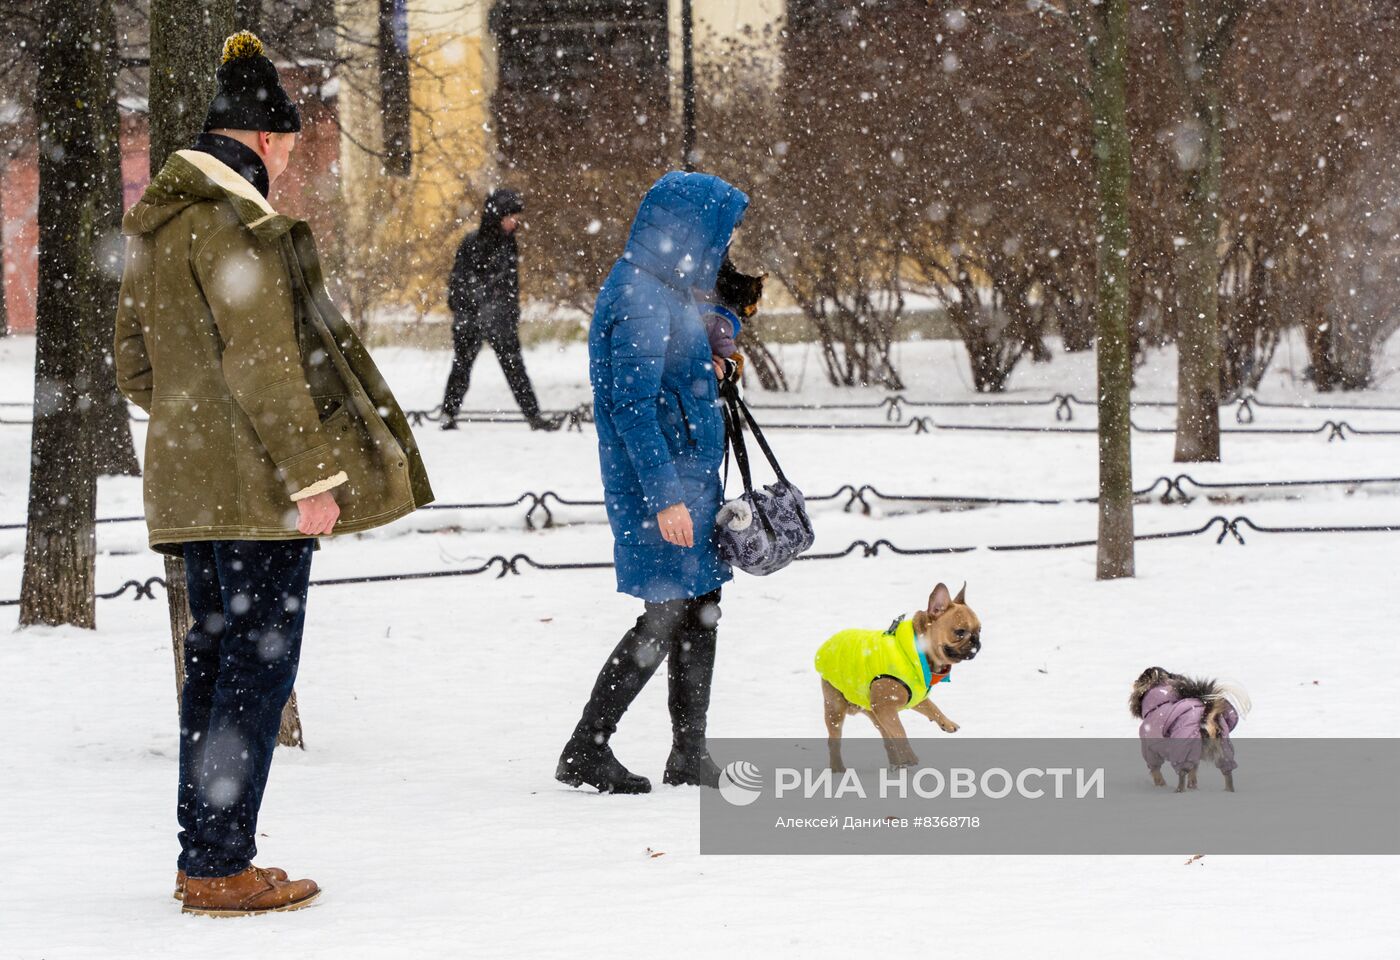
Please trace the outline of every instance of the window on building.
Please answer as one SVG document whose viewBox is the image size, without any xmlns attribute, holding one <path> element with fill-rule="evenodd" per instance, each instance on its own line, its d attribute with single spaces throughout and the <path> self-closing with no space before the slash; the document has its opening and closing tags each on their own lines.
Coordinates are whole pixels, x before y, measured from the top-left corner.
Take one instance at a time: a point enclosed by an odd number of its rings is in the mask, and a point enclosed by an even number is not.
<svg viewBox="0 0 1400 960">
<path fill-rule="evenodd" d="M 499 78 L 493 103 L 498 145 L 508 163 L 526 160 L 529 153 L 567 151 L 581 161 L 605 165 L 610 157 L 635 157 L 662 150 L 669 119 L 668 21 L 666 0 L 498 0 L 491 13 L 491 28 L 497 43 Z"/>
</svg>

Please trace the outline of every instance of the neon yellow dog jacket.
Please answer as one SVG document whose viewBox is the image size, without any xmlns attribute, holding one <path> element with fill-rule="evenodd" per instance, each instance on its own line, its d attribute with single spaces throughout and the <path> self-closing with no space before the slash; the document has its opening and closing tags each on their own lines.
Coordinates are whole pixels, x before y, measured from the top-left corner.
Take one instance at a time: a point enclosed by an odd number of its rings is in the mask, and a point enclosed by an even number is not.
<svg viewBox="0 0 1400 960">
<path fill-rule="evenodd" d="M 915 706 L 926 698 L 934 682 L 948 681 L 951 667 L 940 674 L 933 673 L 930 661 L 918 647 L 912 620 L 902 620 L 890 631 L 851 629 L 836 633 L 820 647 L 815 656 L 815 666 L 820 676 L 843 694 L 848 701 L 865 709 L 870 709 L 870 687 L 875 679 L 884 676 L 898 680 L 908 688 L 911 695 L 906 708 Z"/>
</svg>

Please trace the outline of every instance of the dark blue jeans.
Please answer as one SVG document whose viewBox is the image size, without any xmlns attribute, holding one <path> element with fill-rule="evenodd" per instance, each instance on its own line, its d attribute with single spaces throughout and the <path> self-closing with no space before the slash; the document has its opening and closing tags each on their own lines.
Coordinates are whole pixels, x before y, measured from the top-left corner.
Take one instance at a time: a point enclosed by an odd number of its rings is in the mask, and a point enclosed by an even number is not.
<svg viewBox="0 0 1400 960">
<path fill-rule="evenodd" d="M 229 876 L 246 870 L 256 852 L 255 837 L 258 815 L 285 704 L 293 688 L 298 665 L 314 540 L 284 541 L 202 541 L 183 545 L 193 626 L 184 643 L 185 680 L 181 700 L 178 818 L 181 827 L 179 867 L 195 878 Z"/>
</svg>

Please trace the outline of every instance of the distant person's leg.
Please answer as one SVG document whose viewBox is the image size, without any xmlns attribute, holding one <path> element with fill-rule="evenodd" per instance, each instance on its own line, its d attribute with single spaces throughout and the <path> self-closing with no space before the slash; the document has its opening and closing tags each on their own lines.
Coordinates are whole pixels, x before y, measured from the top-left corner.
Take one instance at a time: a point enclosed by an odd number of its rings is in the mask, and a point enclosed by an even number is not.
<svg viewBox="0 0 1400 960">
<path fill-rule="evenodd" d="M 525 367 L 517 328 L 510 326 L 491 332 L 491 344 L 496 354 L 516 402 L 527 421 L 535 428 L 547 428 L 551 425 L 541 417 L 538 401 Z"/>
<path fill-rule="evenodd" d="M 482 347 L 484 339 L 479 326 L 476 322 L 460 318 L 453 321 L 453 336 L 454 358 L 446 387 L 442 406 L 444 416 L 443 429 L 455 428 L 455 419 L 469 387 L 471 369 Z"/>
</svg>

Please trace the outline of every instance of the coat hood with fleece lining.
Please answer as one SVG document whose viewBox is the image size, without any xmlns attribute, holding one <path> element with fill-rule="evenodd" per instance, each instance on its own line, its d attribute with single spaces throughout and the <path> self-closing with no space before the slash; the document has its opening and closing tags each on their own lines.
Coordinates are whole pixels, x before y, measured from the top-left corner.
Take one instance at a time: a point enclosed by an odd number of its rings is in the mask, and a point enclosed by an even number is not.
<svg viewBox="0 0 1400 960">
<path fill-rule="evenodd" d="M 742 221 L 749 202 L 747 195 L 720 178 L 707 174 L 672 171 L 664 175 L 651 187 L 639 206 L 622 259 L 676 289 L 713 290 L 720 267 L 734 231 Z"/>
<path fill-rule="evenodd" d="M 180 150 L 173 154 L 147 187 L 141 198 L 124 214 L 122 228 L 123 235 L 135 236 L 153 232 L 193 204 L 208 201 L 226 201 L 231 204 L 242 222 L 261 239 L 269 242 L 289 231 L 299 220 L 277 213 L 253 185 L 215 157 L 196 150 Z"/>
</svg>

